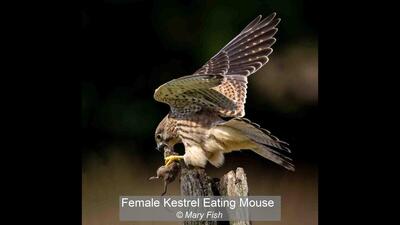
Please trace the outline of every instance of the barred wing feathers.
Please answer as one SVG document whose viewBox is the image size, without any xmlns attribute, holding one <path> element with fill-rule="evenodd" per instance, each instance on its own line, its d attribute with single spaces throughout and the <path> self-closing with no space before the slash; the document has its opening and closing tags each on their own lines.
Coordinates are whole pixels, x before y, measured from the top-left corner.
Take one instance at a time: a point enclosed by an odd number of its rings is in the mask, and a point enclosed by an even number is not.
<svg viewBox="0 0 400 225">
<path fill-rule="evenodd" d="M 154 98 L 158 101 L 169 104 L 172 112 L 186 115 L 192 113 L 197 112 L 205 108 L 213 111 L 224 117 L 242 117 L 246 114 L 244 108 L 247 92 L 247 77 L 255 72 L 268 62 L 268 56 L 273 52 L 271 47 L 277 40 L 273 37 L 277 31 L 276 25 L 280 22 L 280 18 L 275 18 L 276 12 L 261 20 L 261 15 L 248 24 L 239 34 L 224 47 L 201 68 L 192 75 L 175 79 L 161 86 L 155 91 Z"/>
<path fill-rule="evenodd" d="M 274 13 L 269 16 L 261 20 L 262 16 L 260 15 L 251 22 L 233 39 L 203 66 L 199 70 L 194 73 L 199 75 L 204 74 L 234 75 L 232 74 L 248 76 L 255 72 L 268 62 L 268 57 L 273 51 L 271 47 L 277 40 L 273 37 L 278 30 L 276 27 L 280 21 L 280 18 L 275 18 L 276 13 Z"/>
</svg>

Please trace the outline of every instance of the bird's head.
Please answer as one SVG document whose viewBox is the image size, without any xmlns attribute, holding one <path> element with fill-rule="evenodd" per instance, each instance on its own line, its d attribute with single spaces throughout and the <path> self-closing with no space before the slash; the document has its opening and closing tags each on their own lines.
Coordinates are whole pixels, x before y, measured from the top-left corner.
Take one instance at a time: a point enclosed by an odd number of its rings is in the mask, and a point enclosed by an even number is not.
<svg viewBox="0 0 400 225">
<path fill-rule="evenodd" d="M 155 139 L 157 146 L 157 150 L 160 151 L 164 151 L 164 148 L 167 147 L 172 150 L 173 150 L 174 145 L 180 142 L 180 138 L 177 134 L 175 127 L 176 127 L 176 120 L 172 118 L 170 118 L 168 114 L 159 124 L 155 132 Z"/>
</svg>

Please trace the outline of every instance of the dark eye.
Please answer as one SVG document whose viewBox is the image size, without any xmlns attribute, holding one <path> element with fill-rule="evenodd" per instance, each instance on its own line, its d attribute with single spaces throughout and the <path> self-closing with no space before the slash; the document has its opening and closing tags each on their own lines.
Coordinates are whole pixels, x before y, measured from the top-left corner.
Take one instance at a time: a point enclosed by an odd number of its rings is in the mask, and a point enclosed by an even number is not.
<svg viewBox="0 0 400 225">
<path fill-rule="evenodd" d="M 161 134 L 157 134 L 156 137 L 157 140 L 161 140 Z"/>
</svg>

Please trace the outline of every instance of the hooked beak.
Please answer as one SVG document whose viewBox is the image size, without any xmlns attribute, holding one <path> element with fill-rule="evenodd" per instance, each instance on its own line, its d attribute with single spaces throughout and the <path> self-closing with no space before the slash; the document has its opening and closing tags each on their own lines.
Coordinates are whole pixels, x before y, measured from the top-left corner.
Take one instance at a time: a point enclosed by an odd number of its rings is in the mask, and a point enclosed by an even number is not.
<svg viewBox="0 0 400 225">
<path fill-rule="evenodd" d="M 168 146 L 166 144 L 162 143 L 158 143 L 156 148 L 159 152 L 163 152 L 165 147 Z"/>
</svg>

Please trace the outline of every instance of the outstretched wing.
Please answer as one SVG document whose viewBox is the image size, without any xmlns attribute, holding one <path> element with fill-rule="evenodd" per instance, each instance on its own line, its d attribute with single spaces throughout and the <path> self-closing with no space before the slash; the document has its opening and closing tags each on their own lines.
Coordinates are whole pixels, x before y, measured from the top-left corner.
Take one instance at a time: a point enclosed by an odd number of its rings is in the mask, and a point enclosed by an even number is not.
<svg viewBox="0 0 400 225">
<path fill-rule="evenodd" d="M 275 43 L 276 39 L 272 37 L 278 30 L 274 27 L 280 22 L 279 18 L 275 19 L 276 13 L 274 13 L 262 20 L 260 15 L 243 29 L 240 34 L 233 39 L 213 57 L 200 69 L 192 75 L 175 79 L 161 86 L 155 91 L 154 98 L 158 101 L 166 103 L 171 106 L 171 111 L 177 115 L 189 114 L 205 109 L 213 111 L 224 117 L 241 117 L 245 115 L 244 107 L 247 89 L 247 76 L 255 72 L 268 62 L 268 57 L 272 50 L 271 46 Z"/>
<path fill-rule="evenodd" d="M 220 111 L 226 109 L 234 110 L 236 104 L 221 93 L 213 89 L 214 88 L 222 84 L 226 78 L 221 75 L 191 75 L 187 76 L 172 80 L 164 84 L 157 88 L 154 94 L 155 100 L 168 104 L 171 108 L 171 110 L 176 116 L 190 114 L 201 110 L 202 109 L 207 109 L 213 111 Z"/>
<path fill-rule="evenodd" d="M 273 51 L 271 47 L 277 39 L 273 38 L 278 29 L 276 27 L 280 21 L 280 18 L 275 18 L 277 13 L 272 13 L 272 14 L 262 20 L 261 21 L 262 16 L 260 15 L 251 22 L 233 39 L 214 56 L 204 65 L 194 73 L 199 75 L 206 74 L 233 75 L 240 75 L 247 76 L 252 74 L 255 72 L 268 62 L 268 57 Z"/>
<path fill-rule="evenodd" d="M 261 20 L 261 15 L 248 24 L 240 33 L 224 47 L 202 67 L 194 73 L 195 75 L 210 74 L 216 74 L 225 75 L 227 78 L 223 83 L 214 89 L 218 91 L 230 99 L 235 102 L 236 106 L 234 110 L 223 110 L 219 113 L 223 116 L 234 117 L 243 117 L 245 113 L 244 105 L 246 100 L 247 92 L 247 76 L 253 74 L 269 61 L 268 57 L 273 51 L 271 47 L 277 40 L 273 37 L 278 30 L 276 27 L 280 21 L 280 18 L 276 18 L 276 12 Z"/>
</svg>

